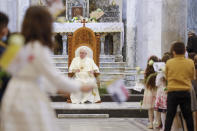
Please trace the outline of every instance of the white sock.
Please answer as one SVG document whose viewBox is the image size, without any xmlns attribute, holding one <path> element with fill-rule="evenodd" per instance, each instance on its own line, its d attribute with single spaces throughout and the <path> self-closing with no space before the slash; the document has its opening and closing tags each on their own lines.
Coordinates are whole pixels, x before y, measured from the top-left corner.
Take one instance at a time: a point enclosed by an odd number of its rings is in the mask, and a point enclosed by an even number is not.
<svg viewBox="0 0 197 131">
<path fill-rule="evenodd" d="M 161 113 L 161 117 L 162 125 L 162 131 L 164 131 L 165 127 L 166 114 L 167 113 Z"/>
<path fill-rule="evenodd" d="M 161 113 L 157 111 L 154 111 L 154 124 L 161 124 Z"/>
</svg>

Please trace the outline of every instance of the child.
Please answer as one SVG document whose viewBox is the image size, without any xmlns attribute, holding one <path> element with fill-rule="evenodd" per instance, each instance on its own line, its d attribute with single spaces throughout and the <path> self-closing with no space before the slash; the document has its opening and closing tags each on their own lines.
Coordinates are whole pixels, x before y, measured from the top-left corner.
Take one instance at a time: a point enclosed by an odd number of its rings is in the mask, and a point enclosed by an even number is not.
<svg viewBox="0 0 197 131">
<path fill-rule="evenodd" d="M 5 36 L 7 36 L 8 32 L 8 26 L 7 28 L 9 20 L 7 16 L 3 13 L 0 12 L 0 55 L 1 57 L 4 51 L 5 51 L 6 45 L 6 44 L 2 42 L 4 41 L 2 41 Z M 1 72 L 0 79 L 0 102 L 1 104 L 1 100 L 6 89 L 6 87 L 10 77 L 9 76 L 9 75 L 0 69 L 0 74 Z"/>
<path fill-rule="evenodd" d="M 197 96 L 197 79 L 193 80 L 192 82 L 192 86 L 191 95 L 191 101 L 192 107 L 191 105 L 194 116 L 195 120 L 194 118 L 194 124 L 197 131 L 197 121 L 196 116 L 197 118 L 197 111 L 196 113 L 197 109 L 197 98 L 196 100 Z M 196 72 L 196 76 L 197 74 L 197 55 L 195 55 L 193 59 L 194 61 Z M 197 76 L 195 77 L 197 78 Z"/>
<path fill-rule="evenodd" d="M 0 12 L 0 54 L 1 56 L 4 51 L 6 46 L 5 42 L 4 44 L 3 41 L 2 41 L 4 37 L 6 37 L 8 33 L 8 26 L 7 28 L 9 20 L 7 16 L 3 13 Z"/>
<path fill-rule="evenodd" d="M 149 121 L 150 122 L 148 126 L 149 129 L 153 129 L 153 125 L 154 113 L 154 108 L 155 100 L 156 96 L 157 88 L 155 84 L 156 76 L 156 72 L 154 71 L 153 64 L 154 62 L 158 62 L 159 61 L 157 57 L 155 56 L 151 56 L 148 61 L 147 67 L 145 73 L 145 86 L 146 86 L 144 94 L 143 103 L 142 107 L 146 109 L 148 109 L 148 113 Z"/>
<path fill-rule="evenodd" d="M 170 131 L 177 110 L 177 106 L 180 105 L 181 110 L 186 121 L 188 131 L 194 131 L 194 127 L 192 114 L 191 109 L 191 99 L 190 94 L 191 86 L 191 81 L 195 78 L 195 74 L 194 72 L 195 70 L 193 61 L 188 59 L 184 58 L 185 52 L 185 47 L 184 43 L 180 42 L 175 42 L 172 46 L 172 48 L 173 58 L 166 63 L 166 78 L 168 83 L 167 86 L 168 95 L 167 100 L 167 112 L 165 124 L 165 131 Z"/>
<path fill-rule="evenodd" d="M 165 76 L 164 72 L 159 72 L 156 78 L 156 86 L 158 87 L 156 99 L 155 104 L 155 110 L 161 113 L 162 129 L 162 131 L 164 131 L 165 120 L 166 116 L 167 106 L 167 94 L 165 90 L 166 86 L 166 83 Z M 162 59 L 163 60 L 161 61 L 166 63 L 171 57 L 169 53 L 165 53 Z"/>
<path fill-rule="evenodd" d="M 25 36 L 26 44 L 22 51 L 28 51 L 29 54 L 31 54 L 28 58 L 27 64 L 24 65 L 24 67 L 14 74 L 10 81 L 5 93 L 2 101 L 1 112 L 1 117 L 0 130 L 3 131 L 59 131 L 56 126 L 55 115 L 50 103 L 49 99 L 47 95 L 41 88 L 40 78 L 44 78 L 48 80 L 50 85 L 54 85 L 54 89 L 61 89 L 67 92 L 83 91 L 87 92 L 93 89 L 89 86 L 83 86 L 78 82 L 65 77 L 63 75 L 59 74 L 52 62 L 51 53 L 50 49 L 53 45 L 52 38 L 52 27 L 53 19 L 49 13 L 44 7 L 32 6 L 27 11 L 24 20 L 22 28 L 22 34 Z M 43 89 L 49 89 L 46 85 Z"/>
</svg>

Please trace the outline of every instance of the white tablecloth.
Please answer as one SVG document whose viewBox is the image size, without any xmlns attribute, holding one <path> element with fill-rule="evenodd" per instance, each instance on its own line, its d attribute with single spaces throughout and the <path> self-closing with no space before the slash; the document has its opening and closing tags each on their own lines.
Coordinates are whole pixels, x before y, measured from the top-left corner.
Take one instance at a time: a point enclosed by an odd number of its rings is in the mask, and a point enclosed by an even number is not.
<svg viewBox="0 0 197 131">
<path fill-rule="evenodd" d="M 86 23 L 86 27 L 87 27 L 91 29 L 95 32 L 100 32 L 98 33 L 104 32 L 102 33 L 107 32 L 124 32 L 124 24 L 122 23 Z M 55 23 L 53 24 L 54 28 L 54 32 L 59 33 L 64 33 L 73 32 L 79 28 L 83 26 L 83 24 L 81 23 Z"/>
</svg>

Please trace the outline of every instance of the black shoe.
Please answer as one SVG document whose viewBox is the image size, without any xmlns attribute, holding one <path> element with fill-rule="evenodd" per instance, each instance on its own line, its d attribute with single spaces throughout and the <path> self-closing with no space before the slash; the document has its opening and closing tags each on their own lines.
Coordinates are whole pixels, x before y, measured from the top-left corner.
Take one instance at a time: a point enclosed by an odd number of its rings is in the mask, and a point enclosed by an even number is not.
<svg viewBox="0 0 197 131">
<path fill-rule="evenodd" d="M 85 101 L 87 102 L 84 102 L 84 104 L 91 104 L 93 103 L 89 101 Z"/>
</svg>

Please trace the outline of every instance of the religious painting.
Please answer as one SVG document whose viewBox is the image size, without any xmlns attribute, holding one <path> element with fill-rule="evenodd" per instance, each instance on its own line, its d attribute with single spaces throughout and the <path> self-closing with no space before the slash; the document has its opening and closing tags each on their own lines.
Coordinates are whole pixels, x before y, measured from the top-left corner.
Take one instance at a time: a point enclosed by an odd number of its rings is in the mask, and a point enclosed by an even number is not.
<svg viewBox="0 0 197 131">
<path fill-rule="evenodd" d="M 83 16 L 83 7 L 72 7 L 72 17 L 74 17 Z"/>
<path fill-rule="evenodd" d="M 68 20 L 72 20 L 74 16 L 75 17 L 81 16 L 84 17 L 89 17 L 89 0 L 67 0 L 66 3 L 66 16 Z"/>
</svg>

